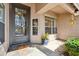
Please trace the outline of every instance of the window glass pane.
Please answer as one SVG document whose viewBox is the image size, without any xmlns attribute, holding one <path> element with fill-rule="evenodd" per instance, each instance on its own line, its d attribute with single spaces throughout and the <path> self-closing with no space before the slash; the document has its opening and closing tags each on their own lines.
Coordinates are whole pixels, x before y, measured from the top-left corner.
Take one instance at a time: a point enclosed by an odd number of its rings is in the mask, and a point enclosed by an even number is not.
<svg viewBox="0 0 79 59">
<path fill-rule="evenodd" d="M 33 35 L 37 35 L 38 33 L 38 27 L 33 27 Z"/>
<path fill-rule="evenodd" d="M 4 20 L 5 16 L 5 8 L 3 4 L 1 2 L 0 5 L 0 44 L 4 42 L 5 35 L 4 37 L 4 35 L 5 31 L 4 33 L 5 27 L 5 20 L 4 22 L 5 18 Z"/>
<path fill-rule="evenodd" d="M 45 26 L 49 26 L 50 28 L 51 24 L 51 21 L 46 19 L 45 24 Z"/>
<path fill-rule="evenodd" d="M 24 12 L 26 11 L 18 8 L 15 8 L 15 29 L 16 35 L 25 35 L 25 15 L 24 17 L 25 13 Z"/>
<path fill-rule="evenodd" d="M 57 20 L 53 20 L 52 23 L 52 27 L 51 32 L 52 34 L 56 34 L 57 32 L 56 21 Z"/>
<path fill-rule="evenodd" d="M 51 34 L 51 28 L 49 27 L 45 27 L 45 33 Z"/>
<path fill-rule="evenodd" d="M 33 26 L 38 26 L 38 19 L 33 19 L 33 24 L 32 22 Z"/>
<path fill-rule="evenodd" d="M 38 19 L 34 19 L 32 20 L 33 30 L 33 35 L 37 35 L 38 33 Z"/>
<path fill-rule="evenodd" d="M 0 22 L 4 23 L 4 8 L 3 4 L 0 4 Z"/>
<path fill-rule="evenodd" d="M 56 27 L 52 28 L 54 29 L 53 32 L 54 34 L 57 33 L 57 28 Z"/>
</svg>

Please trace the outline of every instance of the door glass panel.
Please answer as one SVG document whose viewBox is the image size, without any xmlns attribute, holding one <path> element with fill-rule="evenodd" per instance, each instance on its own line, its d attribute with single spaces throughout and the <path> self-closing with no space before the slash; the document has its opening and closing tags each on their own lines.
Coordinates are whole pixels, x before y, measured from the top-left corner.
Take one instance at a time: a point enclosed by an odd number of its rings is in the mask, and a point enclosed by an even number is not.
<svg viewBox="0 0 79 59">
<path fill-rule="evenodd" d="M 26 26 L 25 28 L 26 24 L 25 18 L 26 14 L 26 10 L 21 9 L 17 8 L 15 8 L 15 28 L 16 36 L 24 36 L 26 33 L 26 28 L 25 30 Z"/>
</svg>

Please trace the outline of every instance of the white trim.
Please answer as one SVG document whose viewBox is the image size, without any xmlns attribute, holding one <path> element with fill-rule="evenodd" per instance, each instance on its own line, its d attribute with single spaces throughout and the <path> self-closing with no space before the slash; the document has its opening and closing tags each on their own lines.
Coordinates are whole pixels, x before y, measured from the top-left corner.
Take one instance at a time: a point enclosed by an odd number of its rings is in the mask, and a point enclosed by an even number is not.
<svg viewBox="0 0 79 59">
<path fill-rule="evenodd" d="M 74 13 L 75 16 L 79 16 L 79 11 L 76 12 L 78 13 Z"/>
<path fill-rule="evenodd" d="M 79 3 L 73 3 L 76 7 L 76 9 L 77 7 L 79 11 Z"/>
<path fill-rule="evenodd" d="M 74 14 L 74 10 L 72 10 L 72 9 L 68 4 L 64 3 L 60 4 L 65 10 L 72 14 Z"/>
<path fill-rule="evenodd" d="M 53 16 L 48 14 L 44 14 L 44 18 L 46 16 L 53 18 L 57 19 L 56 18 L 56 16 Z"/>
</svg>

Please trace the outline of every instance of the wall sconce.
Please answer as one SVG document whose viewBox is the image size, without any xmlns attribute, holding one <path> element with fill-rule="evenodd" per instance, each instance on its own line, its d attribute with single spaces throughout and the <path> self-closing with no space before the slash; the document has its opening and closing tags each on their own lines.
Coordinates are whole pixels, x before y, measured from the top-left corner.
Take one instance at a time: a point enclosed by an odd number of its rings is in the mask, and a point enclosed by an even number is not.
<svg viewBox="0 0 79 59">
<path fill-rule="evenodd" d="M 70 24 L 73 25 L 75 24 L 75 17 L 76 16 L 72 15 L 71 16 Z"/>
</svg>

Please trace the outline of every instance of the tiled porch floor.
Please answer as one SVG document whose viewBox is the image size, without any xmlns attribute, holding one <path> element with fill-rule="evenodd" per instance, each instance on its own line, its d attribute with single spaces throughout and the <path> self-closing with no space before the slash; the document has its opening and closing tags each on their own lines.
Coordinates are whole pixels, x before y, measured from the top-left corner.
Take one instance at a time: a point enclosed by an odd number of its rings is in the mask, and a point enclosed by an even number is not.
<svg viewBox="0 0 79 59">
<path fill-rule="evenodd" d="M 46 55 L 36 48 L 30 48 L 32 47 L 28 48 L 30 47 L 18 50 L 12 51 L 7 53 L 7 56 L 46 56 Z"/>
<path fill-rule="evenodd" d="M 62 55 L 61 52 L 63 51 L 63 47 L 61 46 L 65 43 L 63 41 L 57 40 L 53 40 L 48 42 L 50 43 L 47 45 L 34 45 L 30 47 L 30 46 L 27 45 L 23 46 L 25 45 L 18 47 L 16 48 L 18 49 L 14 49 L 14 50 L 7 53 L 7 56 L 55 56 Z"/>
<path fill-rule="evenodd" d="M 60 40 L 53 40 L 49 42 L 48 45 L 44 46 L 45 47 L 59 54 L 59 55 L 63 55 L 62 54 L 64 51 L 64 41 Z"/>
</svg>

